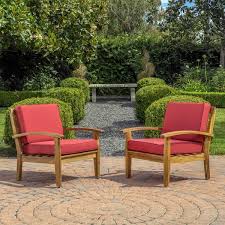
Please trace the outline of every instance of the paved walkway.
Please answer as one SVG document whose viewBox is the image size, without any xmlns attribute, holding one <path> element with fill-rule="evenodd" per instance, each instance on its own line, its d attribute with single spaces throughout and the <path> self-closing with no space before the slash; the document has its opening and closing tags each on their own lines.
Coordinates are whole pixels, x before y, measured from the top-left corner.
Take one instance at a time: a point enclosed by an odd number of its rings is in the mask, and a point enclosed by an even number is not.
<svg viewBox="0 0 225 225">
<path fill-rule="evenodd" d="M 142 225 L 151 224 L 156 225 L 160 224 L 179 225 L 187 224 L 194 225 L 208 224 L 217 225 L 225 225 L 225 157 L 211 157 L 212 177 L 210 181 L 204 181 L 203 166 L 201 162 L 196 162 L 180 165 L 174 165 L 172 172 L 172 182 L 169 188 L 162 187 L 162 165 L 146 161 L 134 160 L 134 173 L 131 179 L 124 178 L 124 161 L 122 157 L 110 157 L 101 159 L 102 167 L 102 177 L 98 180 L 93 177 L 93 161 L 82 161 L 65 165 L 63 169 L 63 188 L 59 189 L 55 188 L 53 172 L 53 166 L 42 164 L 25 164 L 23 181 L 19 182 L 15 182 L 15 169 L 16 163 L 15 159 L 0 159 L 0 225 L 43 225 L 47 224 L 62 225 L 77 225 L 81 224 L 94 225 L 100 224 L 109 225 L 135 224 Z"/>
<path fill-rule="evenodd" d="M 86 115 L 84 119 L 80 122 L 78 126 L 85 127 L 93 127 L 100 128 L 104 130 L 104 132 L 101 136 L 101 149 L 103 155 L 122 155 L 124 151 L 124 136 L 121 130 L 124 128 L 129 127 L 139 126 L 140 123 L 135 117 L 134 103 L 129 102 L 119 100 L 121 101 L 99 101 L 96 103 L 91 103 L 91 102 L 86 105 Z"/>
</svg>

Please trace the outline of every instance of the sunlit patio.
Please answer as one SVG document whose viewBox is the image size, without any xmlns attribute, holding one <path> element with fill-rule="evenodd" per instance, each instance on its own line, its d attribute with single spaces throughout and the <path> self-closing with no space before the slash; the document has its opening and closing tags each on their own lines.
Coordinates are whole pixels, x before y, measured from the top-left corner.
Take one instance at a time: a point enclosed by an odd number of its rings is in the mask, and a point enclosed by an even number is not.
<svg viewBox="0 0 225 225">
<path fill-rule="evenodd" d="M 0 159 L 1 166 L 0 177 L 0 224 L 10 225 L 29 224 L 64 224 L 68 225 L 73 224 L 103 224 L 107 225 L 116 224 L 196 224 L 221 224 L 225 224 L 225 156 L 211 156 L 211 179 L 207 181 L 204 178 L 204 174 L 203 167 L 201 162 L 194 162 L 178 165 L 173 165 L 172 170 L 171 185 L 167 188 L 163 188 L 162 177 L 162 165 L 153 162 L 134 160 L 133 165 L 133 175 L 131 179 L 126 179 L 124 172 L 124 159 L 121 157 L 103 157 L 101 171 L 102 175 L 100 179 L 95 179 L 93 175 L 93 164 L 92 160 L 82 161 L 66 164 L 63 168 L 63 187 L 59 189 L 55 187 L 54 166 L 43 164 L 25 164 L 23 178 L 21 182 L 16 182 L 16 159 Z"/>
</svg>

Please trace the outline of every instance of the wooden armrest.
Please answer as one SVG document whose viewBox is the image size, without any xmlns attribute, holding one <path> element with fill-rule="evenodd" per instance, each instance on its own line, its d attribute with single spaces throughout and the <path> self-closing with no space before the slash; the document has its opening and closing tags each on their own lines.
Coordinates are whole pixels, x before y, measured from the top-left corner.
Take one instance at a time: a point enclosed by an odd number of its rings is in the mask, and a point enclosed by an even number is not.
<svg viewBox="0 0 225 225">
<path fill-rule="evenodd" d="M 209 133 L 205 132 L 197 131 L 188 130 L 184 130 L 182 131 L 178 131 L 168 132 L 161 135 L 162 137 L 167 138 L 174 137 L 172 136 L 184 135 L 188 134 L 199 135 L 210 137 L 213 137 L 213 135 Z"/>
<path fill-rule="evenodd" d="M 125 133 L 137 131 L 140 131 L 153 130 L 159 131 L 163 128 L 155 127 L 135 127 L 131 128 L 126 128 L 122 130 L 124 134 Z"/>
<path fill-rule="evenodd" d="M 22 133 L 14 135 L 11 137 L 15 139 L 15 138 L 19 138 L 24 137 L 30 135 L 38 135 L 49 136 L 55 138 L 62 138 L 65 136 L 57 133 L 43 132 L 25 132 L 27 133 Z"/>
<path fill-rule="evenodd" d="M 73 127 L 75 128 L 65 128 L 65 130 L 69 131 L 76 130 L 89 131 L 101 133 L 104 132 L 104 131 L 100 129 L 92 128 L 80 127 L 82 128 L 78 127 Z"/>
</svg>

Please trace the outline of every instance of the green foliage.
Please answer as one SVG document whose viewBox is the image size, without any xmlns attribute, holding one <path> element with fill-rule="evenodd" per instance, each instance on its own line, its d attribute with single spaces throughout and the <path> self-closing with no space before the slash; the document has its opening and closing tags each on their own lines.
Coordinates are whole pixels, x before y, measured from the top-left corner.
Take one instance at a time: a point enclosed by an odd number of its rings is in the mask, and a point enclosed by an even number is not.
<svg viewBox="0 0 225 225">
<path fill-rule="evenodd" d="M 72 88 L 56 87 L 58 88 L 53 88 L 48 90 L 45 94 L 46 98 L 47 97 L 58 99 L 71 105 L 71 106 L 73 113 L 74 123 L 76 123 L 80 121 L 84 116 L 85 114 L 84 109 L 85 103 L 85 99 L 84 94 L 82 90 L 77 88 Z"/>
<path fill-rule="evenodd" d="M 185 83 L 183 83 L 180 87 L 181 89 L 185 91 L 196 92 L 207 92 L 209 89 L 209 87 L 205 85 L 205 84 L 198 80 L 187 79 L 186 78 Z"/>
<path fill-rule="evenodd" d="M 85 96 L 86 102 L 88 102 L 90 98 L 90 94 L 89 83 L 85 80 L 73 77 L 69 78 L 68 78 L 61 81 L 60 86 L 62 87 L 77 88 L 82 90 Z"/>
<path fill-rule="evenodd" d="M 170 39 L 169 35 L 161 33 L 154 32 L 141 35 L 134 35 L 105 38 L 99 36 L 98 41 L 96 57 L 94 58 L 87 64 L 88 70 L 87 78 L 90 83 L 133 83 L 137 81 L 137 75 L 141 72 L 142 64 L 143 50 L 148 51 L 151 61 L 155 66 L 157 77 L 158 77 L 164 80 L 168 83 L 175 83 L 177 78 L 177 74 L 181 74 L 186 64 L 189 64 L 194 66 L 198 64 L 197 60 L 202 58 L 203 55 L 207 55 L 209 66 L 214 65 L 214 66 L 218 65 L 219 56 L 219 52 L 215 44 L 207 46 L 207 48 L 198 43 L 192 43 L 185 40 L 175 41 Z"/>
<path fill-rule="evenodd" d="M 148 107 L 150 105 L 155 101 L 163 97 L 176 94 L 176 90 L 166 85 L 155 85 L 151 86 L 147 86 L 140 89 L 136 92 L 136 115 L 139 120 L 144 121 L 145 119 L 145 111 Z"/>
<path fill-rule="evenodd" d="M 193 96 L 189 96 L 181 95 L 179 96 L 170 96 L 162 98 L 157 101 L 153 102 L 147 109 L 145 112 L 145 126 L 154 127 L 162 127 L 163 120 L 166 109 L 167 104 L 170 102 L 207 102 L 203 99 L 198 97 Z M 147 131 L 146 134 L 147 137 L 159 137 L 159 132 L 155 131 Z"/>
<path fill-rule="evenodd" d="M 159 78 L 144 78 L 140 80 L 137 82 L 137 88 L 138 90 L 143 87 L 147 86 L 156 85 L 162 85 L 166 84 L 165 81 Z"/>
<path fill-rule="evenodd" d="M 214 91 L 217 92 L 224 92 L 225 90 L 225 69 L 221 67 L 215 68 L 202 68 L 198 66 L 199 67 L 190 67 L 192 68 L 187 67 L 177 80 L 175 86 L 185 91 L 202 92 Z"/>
<path fill-rule="evenodd" d="M 69 74 L 82 62 L 87 63 L 95 54 L 97 30 L 100 29 L 106 18 L 107 1 L 103 0 L 53 0 L 19 0 L 15 1 L 7 0 L 0 0 L 0 47 L 2 54 L 1 64 L 4 64 L 3 70 L 1 76 L 11 77 L 19 81 L 23 81 L 24 75 L 29 76 L 33 70 L 33 66 L 39 64 L 40 67 L 52 65 L 60 74 L 62 78 L 64 73 Z M 14 58 L 13 65 L 14 68 L 10 68 L 11 66 L 10 61 L 12 57 Z M 19 82 L 14 84 L 19 86 Z M 17 89 L 21 87 L 16 86 Z"/>
<path fill-rule="evenodd" d="M 213 90 L 219 92 L 225 92 L 225 69 L 223 68 L 218 68 L 215 72 L 214 76 L 212 78 L 211 85 Z"/>
<path fill-rule="evenodd" d="M 203 98 L 204 99 L 210 103 L 214 106 L 220 108 L 225 108 L 225 92 L 193 92 L 181 91 L 180 94 L 183 95 L 189 95 Z"/>
<path fill-rule="evenodd" d="M 186 79 L 198 80 L 204 83 L 205 83 L 209 82 L 212 77 L 214 76 L 215 70 L 214 68 L 208 68 L 207 66 L 203 66 L 199 65 L 192 67 L 186 66 L 182 74 L 181 82 L 185 82 Z M 196 61 L 199 62 L 199 60 Z"/>
<path fill-rule="evenodd" d="M 60 110 L 60 114 L 62 121 L 63 127 L 73 127 L 73 115 L 72 110 L 70 105 L 64 102 L 57 99 L 44 97 L 46 98 L 32 98 L 26 99 L 22 101 L 14 103 L 13 105 L 9 107 L 6 113 L 5 118 L 5 125 L 3 139 L 5 143 L 12 146 L 14 145 L 14 141 L 12 138 L 12 130 L 10 120 L 10 109 L 15 107 L 19 105 L 23 105 L 40 104 L 58 104 Z M 66 139 L 67 138 L 73 138 L 74 136 L 72 132 L 68 132 L 68 131 L 64 133 Z"/>
<path fill-rule="evenodd" d="M 57 75 L 56 77 L 57 73 L 52 67 L 45 67 L 41 69 L 38 72 L 33 74 L 33 76 L 25 79 L 25 83 L 23 87 L 24 90 L 44 90 L 52 88 L 56 86 L 58 82 Z"/>
<path fill-rule="evenodd" d="M 28 98 L 37 97 L 41 97 L 43 96 L 43 92 L 41 91 L 0 91 L 0 107 L 8 107 L 15 103 L 16 102 L 18 102 Z"/>
<path fill-rule="evenodd" d="M 115 0 L 110 0 L 109 2 L 108 13 L 108 19 L 107 34 L 114 35 L 118 35 L 126 33 L 132 33 L 145 30 L 150 27 L 148 26 L 154 24 L 154 21 L 156 24 L 156 18 L 158 14 L 160 4 L 161 4 L 160 0 L 119 0 L 121 1 Z M 147 20 L 150 24 L 146 23 L 146 18 Z"/>
<path fill-rule="evenodd" d="M 225 34 L 224 30 L 225 24 L 225 15 L 224 11 L 225 5 L 225 0 L 212 0 L 208 1 L 202 0 L 187 0 L 183 1 L 171 0 L 165 14 L 166 16 L 164 20 L 165 24 L 164 29 L 168 31 L 171 37 L 176 40 L 185 39 L 189 40 L 189 42 L 201 42 L 206 47 L 213 43 L 219 43 L 221 50 L 221 55 L 220 64 L 225 67 Z M 189 4 L 189 6 L 186 5 Z"/>
</svg>

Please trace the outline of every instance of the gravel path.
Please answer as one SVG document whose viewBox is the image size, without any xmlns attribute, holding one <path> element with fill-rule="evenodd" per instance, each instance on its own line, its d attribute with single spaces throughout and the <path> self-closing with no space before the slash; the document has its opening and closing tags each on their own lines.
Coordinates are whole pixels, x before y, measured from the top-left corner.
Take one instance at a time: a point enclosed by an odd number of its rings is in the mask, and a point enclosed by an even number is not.
<svg viewBox="0 0 225 225">
<path fill-rule="evenodd" d="M 88 103 L 86 106 L 86 115 L 84 119 L 77 126 L 84 127 L 91 127 L 100 128 L 104 130 L 104 132 L 101 136 L 101 150 L 103 155 L 122 155 L 124 151 L 124 137 L 121 131 L 124 128 L 128 127 L 141 126 L 140 122 L 135 118 L 134 104 L 130 102 L 126 101 L 103 101 L 95 103 Z M 77 134 L 79 138 L 86 136 L 82 133 L 83 134 Z"/>
</svg>

